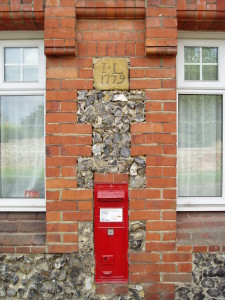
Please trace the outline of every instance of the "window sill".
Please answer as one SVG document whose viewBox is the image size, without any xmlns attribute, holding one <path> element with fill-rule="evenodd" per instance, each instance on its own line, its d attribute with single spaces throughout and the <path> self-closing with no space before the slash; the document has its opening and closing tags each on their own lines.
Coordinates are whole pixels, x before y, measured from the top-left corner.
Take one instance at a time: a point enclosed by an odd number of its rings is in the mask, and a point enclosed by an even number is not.
<svg viewBox="0 0 225 300">
<path fill-rule="evenodd" d="M 43 197 L 43 199 L 32 198 L 32 199 L 28 198 L 8 199 L 4 199 L 3 197 L 0 201 L 0 212 L 10 212 L 14 211 L 21 212 L 45 212 L 46 210 L 46 201 Z"/>
</svg>

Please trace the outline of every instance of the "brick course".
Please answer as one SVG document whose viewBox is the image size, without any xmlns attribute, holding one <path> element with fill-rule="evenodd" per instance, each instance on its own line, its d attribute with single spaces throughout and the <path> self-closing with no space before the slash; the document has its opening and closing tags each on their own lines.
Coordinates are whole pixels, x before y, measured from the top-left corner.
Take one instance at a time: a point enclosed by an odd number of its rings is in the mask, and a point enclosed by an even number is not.
<svg viewBox="0 0 225 300">
<path fill-rule="evenodd" d="M 41 253 L 45 252 L 46 248 L 46 226 L 45 213 L 38 213 L 30 212 L 26 213 L 16 212 L 18 213 L 10 212 L 0 212 L 0 251 L 4 253 L 5 252 L 30 253 Z"/>
</svg>

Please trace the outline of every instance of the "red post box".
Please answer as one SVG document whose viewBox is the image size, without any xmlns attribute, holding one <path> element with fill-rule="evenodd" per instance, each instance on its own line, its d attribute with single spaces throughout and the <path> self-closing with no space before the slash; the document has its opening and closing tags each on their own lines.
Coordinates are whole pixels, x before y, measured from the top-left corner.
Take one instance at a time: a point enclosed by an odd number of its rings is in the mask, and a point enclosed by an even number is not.
<svg viewBox="0 0 225 300">
<path fill-rule="evenodd" d="M 96 283 L 124 283 L 128 281 L 128 184 L 95 184 L 94 193 L 95 208 L 94 227 L 95 253 L 95 258 L 96 270 L 95 275 Z"/>
</svg>

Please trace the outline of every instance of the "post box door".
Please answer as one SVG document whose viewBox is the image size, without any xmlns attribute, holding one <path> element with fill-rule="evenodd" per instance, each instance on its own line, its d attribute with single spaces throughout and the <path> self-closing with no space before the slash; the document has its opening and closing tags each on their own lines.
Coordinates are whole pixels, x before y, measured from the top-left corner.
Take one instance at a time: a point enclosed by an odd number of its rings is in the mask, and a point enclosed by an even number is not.
<svg viewBox="0 0 225 300">
<path fill-rule="evenodd" d="M 97 283 L 112 282 L 127 282 L 128 278 L 128 186 L 125 184 L 96 184 L 95 187 L 95 252 L 96 274 L 95 278 Z"/>
</svg>

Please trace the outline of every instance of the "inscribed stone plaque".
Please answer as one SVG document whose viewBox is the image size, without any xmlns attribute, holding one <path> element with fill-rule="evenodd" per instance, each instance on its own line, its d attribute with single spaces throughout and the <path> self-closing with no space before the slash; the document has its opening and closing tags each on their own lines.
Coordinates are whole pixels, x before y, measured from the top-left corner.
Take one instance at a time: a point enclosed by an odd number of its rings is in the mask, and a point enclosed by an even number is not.
<svg viewBox="0 0 225 300">
<path fill-rule="evenodd" d="M 99 58 L 101 59 L 96 59 L 94 62 L 94 85 L 96 89 L 103 90 L 127 90 L 129 89 L 128 66 L 128 61 L 127 59 L 119 58 Z"/>
</svg>

